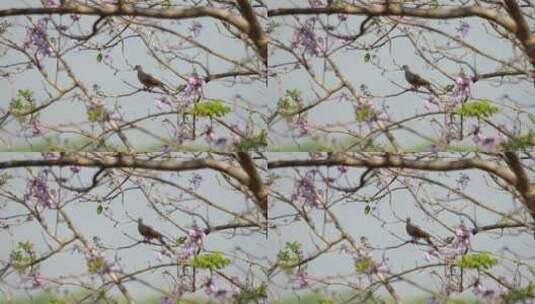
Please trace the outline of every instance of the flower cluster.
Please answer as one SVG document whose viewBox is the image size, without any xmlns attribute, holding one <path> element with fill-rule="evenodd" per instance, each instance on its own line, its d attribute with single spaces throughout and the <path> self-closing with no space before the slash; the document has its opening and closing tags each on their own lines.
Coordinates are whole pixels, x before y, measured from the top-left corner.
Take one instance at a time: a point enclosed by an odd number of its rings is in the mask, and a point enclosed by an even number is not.
<svg viewBox="0 0 535 304">
<path fill-rule="evenodd" d="M 28 280 L 32 283 L 32 287 L 35 288 L 40 288 L 44 287 L 44 278 L 41 274 L 40 272 L 30 272 L 32 273 L 28 274 Z"/>
<path fill-rule="evenodd" d="M 314 32 L 314 28 L 315 18 L 309 18 L 304 25 L 296 30 L 292 44 L 292 48 L 304 48 L 304 53 L 313 56 L 320 56 L 325 45 L 323 38 L 317 37 Z"/>
<path fill-rule="evenodd" d="M 458 35 L 460 38 L 464 38 L 468 33 L 470 30 L 470 26 L 469 24 L 465 22 L 461 22 L 460 26 L 458 27 L 457 28 Z"/>
<path fill-rule="evenodd" d="M 186 260 L 192 256 L 197 254 L 197 252 L 201 249 L 205 235 L 204 231 L 202 229 L 194 227 L 195 228 L 190 229 L 187 236 L 185 241 L 181 248 L 181 258 Z"/>
<path fill-rule="evenodd" d="M 229 138 L 222 136 L 216 136 L 215 133 L 211 127 L 209 127 L 207 131 L 205 133 L 205 139 L 208 144 L 218 149 L 222 150 L 230 146 L 232 142 Z"/>
<path fill-rule="evenodd" d="M 190 33 L 191 31 L 192 37 L 194 37 L 195 38 L 199 36 L 203 27 L 203 26 L 201 23 L 194 21 L 190 27 L 189 26 Z"/>
<path fill-rule="evenodd" d="M 307 288 L 310 287 L 311 283 L 311 277 L 307 272 L 303 270 L 299 270 L 296 274 L 295 283 L 296 281 L 297 285 L 296 288 L 299 289 Z"/>
<path fill-rule="evenodd" d="M 492 136 L 483 136 L 483 135 L 479 126 L 474 126 L 474 130 L 472 134 L 473 135 L 472 139 L 474 143 L 482 147 L 486 150 L 493 150 L 497 148 L 505 139 L 503 136 L 498 136 L 494 137 Z"/>
<path fill-rule="evenodd" d="M 206 284 L 205 287 L 205 293 L 209 296 L 214 298 L 221 302 L 223 302 L 228 299 L 233 297 L 241 292 L 240 288 L 233 285 L 233 287 L 230 291 L 226 289 L 216 286 L 216 285 L 211 277 Z"/>
<path fill-rule="evenodd" d="M 455 81 L 455 85 L 453 90 L 449 97 L 450 97 L 451 104 L 456 105 L 462 102 L 470 95 L 471 85 L 472 83 L 470 78 L 465 76 L 462 72 L 461 75 L 458 76 Z"/>
<path fill-rule="evenodd" d="M 201 175 L 197 173 L 194 173 L 192 177 L 189 181 L 191 186 L 189 187 L 193 190 L 197 190 L 200 186 L 203 179 Z"/>
<path fill-rule="evenodd" d="M 193 72 L 188 79 L 187 84 L 184 90 L 179 93 L 178 97 L 185 107 L 189 106 L 192 103 L 197 101 L 203 97 L 203 91 L 204 79 L 195 72 Z"/>
<path fill-rule="evenodd" d="M 28 182 L 25 197 L 27 200 L 31 199 L 35 199 L 37 203 L 45 207 L 52 207 L 54 204 L 54 197 L 51 195 L 47 185 L 48 174 L 48 170 L 43 170 L 38 173 L 36 177 Z"/>
<path fill-rule="evenodd" d="M 311 127 L 309 122 L 306 117 L 302 116 L 301 116 L 296 120 L 295 125 L 295 127 L 297 131 L 297 136 L 301 137 L 309 134 L 310 128 Z"/>
<path fill-rule="evenodd" d="M 58 4 L 57 0 L 45 0 L 43 5 L 45 6 L 43 7 L 53 7 L 58 6 Z"/>
<path fill-rule="evenodd" d="M 477 278 L 473 285 L 473 293 L 477 296 L 483 299 L 488 303 L 492 302 L 499 294 L 496 290 L 489 288 L 484 288 L 481 283 L 482 282 L 478 279 Z"/>
<path fill-rule="evenodd" d="M 315 170 L 311 170 L 306 173 L 304 177 L 300 179 L 295 182 L 295 192 L 293 196 L 293 200 L 302 200 L 306 206 L 307 205 L 314 207 L 321 207 L 323 199 L 322 198 L 322 190 L 317 190 L 314 184 L 314 177 L 316 172 Z"/>
<path fill-rule="evenodd" d="M 53 50 L 50 44 L 46 38 L 46 32 L 47 18 L 39 18 L 35 26 L 27 29 L 25 38 L 24 43 L 24 48 L 29 48 L 32 46 L 36 47 L 38 53 L 44 56 L 49 56 L 52 54 Z"/>
</svg>

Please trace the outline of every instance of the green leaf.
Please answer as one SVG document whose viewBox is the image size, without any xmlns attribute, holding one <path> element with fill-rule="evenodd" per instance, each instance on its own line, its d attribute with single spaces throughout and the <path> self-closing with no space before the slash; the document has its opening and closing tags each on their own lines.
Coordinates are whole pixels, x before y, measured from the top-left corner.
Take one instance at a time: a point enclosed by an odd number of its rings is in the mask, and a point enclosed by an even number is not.
<svg viewBox="0 0 535 304">
<path fill-rule="evenodd" d="M 203 117 L 222 117 L 231 112 L 231 108 L 225 105 L 224 105 L 223 101 L 219 100 L 204 100 L 200 102 L 192 105 L 187 111 L 187 113 Z"/>
<path fill-rule="evenodd" d="M 10 107 L 10 111 L 19 123 L 24 123 L 28 121 L 32 114 L 34 118 L 38 116 L 39 113 L 28 114 L 24 115 L 23 114 L 31 111 L 34 107 L 34 102 L 33 91 L 29 89 L 19 89 L 17 97 L 12 99 L 9 106 Z"/>
<path fill-rule="evenodd" d="M 367 215 L 370 213 L 371 209 L 370 205 L 366 205 L 364 209 L 364 214 Z"/>
<path fill-rule="evenodd" d="M 220 252 L 216 252 L 212 253 L 194 256 L 188 263 L 190 266 L 198 268 L 209 269 L 221 269 L 230 264 L 231 264 L 231 260 L 227 258 Z"/>
<path fill-rule="evenodd" d="M 277 104 L 279 113 L 282 117 L 289 118 L 291 114 L 296 112 L 301 108 L 302 100 L 300 91 L 296 89 L 292 90 L 286 90 L 285 95 L 279 99 Z"/>
<path fill-rule="evenodd" d="M 102 120 L 104 112 L 104 110 L 103 106 L 99 105 L 100 106 L 95 106 L 90 108 L 89 107 L 87 111 L 88 119 L 90 122 L 94 122 Z"/>
<path fill-rule="evenodd" d="M 303 253 L 301 248 L 302 246 L 298 241 L 294 241 L 292 242 L 287 242 L 285 248 L 280 250 L 277 256 L 279 261 L 279 265 L 287 270 L 287 271 L 294 267 L 297 267 L 299 263 L 303 260 Z"/>
<path fill-rule="evenodd" d="M 509 290 L 508 292 L 502 295 L 501 296 L 504 301 L 504 303 L 512 303 L 510 304 L 517 303 L 521 303 L 526 300 L 535 298 L 535 285 L 531 282 L 525 287 L 521 288 L 517 288 Z"/>
<path fill-rule="evenodd" d="M 502 143 L 504 150 L 511 151 L 517 151 L 526 150 L 534 146 L 535 144 L 535 133 L 531 131 L 527 134 L 514 136 L 508 139 L 506 142 Z"/>
<path fill-rule="evenodd" d="M 262 299 L 267 298 L 267 284 L 263 281 L 260 286 L 256 288 L 246 288 L 240 291 L 240 293 L 234 296 L 233 303 L 241 304 L 256 303 L 261 302 L 258 300 Z"/>
<path fill-rule="evenodd" d="M 262 148 L 266 146 L 267 146 L 267 134 L 268 133 L 263 130 L 260 134 L 255 136 L 242 138 L 239 143 L 236 144 L 237 150 L 242 151 L 252 151 L 250 150 L 258 151 Z"/>
<path fill-rule="evenodd" d="M 456 112 L 461 115 L 473 117 L 479 117 L 488 118 L 500 111 L 497 106 L 492 105 L 491 101 L 487 99 L 483 99 L 481 100 L 472 100 L 465 103 L 460 106 L 456 109 Z"/>
<path fill-rule="evenodd" d="M 370 53 L 366 53 L 364 56 L 364 58 L 363 58 L 365 63 L 368 63 L 369 62 L 371 58 L 371 54 Z"/>
<path fill-rule="evenodd" d="M 365 257 L 360 260 L 354 263 L 354 267 L 356 272 L 359 273 L 363 273 L 370 269 L 373 264 L 373 263 L 372 259 L 368 257 Z"/>
<path fill-rule="evenodd" d="M 101 204 L 99 204 L 96 210 L 96 211 L 98 215 L 102 214 L 104 208 L 103 207 Z"/>
<path fill-rule="evenodd" d="M 498 260 L 491 255 L 490 253 L 485 251 L 480 253 L 474 254 L 468 254 L 461 257 L 456 260 L 455 264 L 460 267 L 464 268 L 485 269 L 489 269 L 498 263 Z"/>
<path fill-rule="evenodd" d="M 97 273 L 102 271 L 106 267 L 106 263 L 105 258 L 96 256 L 97 257 L 91 257 L 93 258 L 87 260 L 87 264 L 88 270 L 90 273 Z"/>
<path fill-rule="evenodd" d="M 98 53 L 97 58 L 96 56 L 96 60 L 99 64 L 103 59 L 103 55 L 102 53 Z"/>
<path fill-rule="evenodd" d="M 355 120 L 358 122 L 366 122 L 372 120 L 375 115 L 376 114 L 374 110 L 371 106 L 362 106 L 356 109 L 355 110 Z"/>
</svg>

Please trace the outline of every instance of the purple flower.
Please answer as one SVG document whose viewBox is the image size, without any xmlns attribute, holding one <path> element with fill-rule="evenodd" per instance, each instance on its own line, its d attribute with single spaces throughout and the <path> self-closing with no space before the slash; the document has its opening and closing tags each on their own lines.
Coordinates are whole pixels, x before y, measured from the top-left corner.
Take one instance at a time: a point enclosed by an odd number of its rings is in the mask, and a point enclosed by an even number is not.
<svg viewBox="0 0 535 304">
<path fill-rule="evenodd" d="M 315 170 L 311 170 L 306 173 L 304 177 L 299 180 L 295 181 L 295 187 L 296 191 L 294 195 L 296 199 L 300 199 L 306 204 L 315 207 L 321 206 L 322 198 L 319 191 L 315 188 L 314 182 Z"/>
<path fill-rule="evenodd" d="M 35 199 L 37 203 L 45 207 L 52 207 L 54 203 L 54 199 L 49 193 L 47 184 L 48 170 L 43 170 L 38 173 L 38 175 L 27 184 L 27 192 L 25 197 L 29 199 Z"/>
<path fill-rule="evenodd" d="M 458 228 L 457 227 L 455 238 L 452 242 L 448 247 L 447 257 L 452 259 L 456 257 L 457 255 L 465 253 L 470 246 L 471 232 L 462 222 Z"/>
<path fill-rule="evenodd" d="M 460 37 L 463 38 L 467 35 L 470 29 L 470 25 L 469 24 L 465 22 L 461 22 L 460 26 L 457 29 L 457 31 Z"/>
<path fill-rule="evenodd" d="M 38 53 L 44 56 L 49 56 L 52 54 L 53 50 L 46 38 L 46 27 L 48 20 L 45 18 L 40 18 L 35 26 L 27 29 L 26 34 L 24 41 L 24 47 L 29 49 L 32 45 L 36 48 Z"/>
<path fill-rule="evenodd" d="M 192 37 L 194 37 L 194 38 L 199 36 L 201 31 L 203 27 L 203 25 L 201 23 L 194 21 L 190 27 L 189 28 L 190 32 L 191 30 Z"/>
<path fill-rule="evenodd" d="M 216 136 L 211 127 L 209 127 L 207 131 L 205 133 L 205 139 L 207 143 L 219 149 L 224 149 L 229 145 L 231 141 L 227 137 L 221 136 Z"/>
<path fill-rule="evenodd" d="M 318 8 L 326 6 L 326 4 L 321 0 L 310 0 L 310 6 L 313 8 Z"/>
<path fill-rule="evenodd" d="M 200 186 L 203 179 L 201 175 L 196 173 L 195 172 L 190 180 L 189 180 L 191 187 L 192 190 L 197 190 Z"/>
<path fill-rule="evenodd" d="M 75 22 L 79 20 L 80 20 L 81 16 L 78 14 L 71 14 L 69 15 L 71 19 L 71 20 Z"/>
<path fill-rule="evenodd" d="M 461 75 L 456 78 L 455 82 L 455 86 L 453 92 L 449 95 L 450 99 L 450 102 L 454 104 L 455 105 L 460 103 L 470 95 L 471 82 L 471 78 L 466 77 L 462 72 Z"/>
<path fill-rule="evenodd" d="M 440 304 L 440 303 L 437 298 L 433 297 L 432 297 L 427 300 L 427 304 Z"/>
<path fill-rule="evenodd" d="M 348 20 L 348 15 L 346 14 L 338 14 L 337 17 L 339 21 L 343 22 Z"/>
<path fill-rule="evenodd" d="M 309 274 L 305 271 L 301 270 L 298 272 L 297 272 L 296 276 L 297 288 L 299 289 L 306 288 L 310 287 L 311 281 L 310 283 L 311 278 Z"/>
<path fill-rule="evenodd" d="M 427 111 L 431 111 L 433 107 L 435 104 L 432 99 L 431 96 L 430 98 L 426 98 L 424 101 L 424 107 Z"/>
<path fill-rule="evenodd" d="M 459 185 L 460 190 L 461 189 L 465 189 L 467 186 L 470 180 L 470 178 L 469 176 L 465 174 L 461 174 L 461 176 L 456 180 Z"/>
<path fill-rule="evenodd" d="M 40 272 L 32 272 L 28 275 L 28 279 L 32 282 L 32 287 L 36 288 L 40 288 L 44 287 L 44 278 L 41 274 Z"/>
<path fill-rule="evenodd" d="M 74 165 L 70 166 L 70 168 L 71 172 L 75 174 L 80 172 L 81 168 L 82 167 L 75 165 Z"/>
<path fill-rule="evenodd" d="M 291 45 L 295 48 L 303 47 L 305 53 L 314 56 L 320 56 L 324 47 L 324 40 L 320 37 L 316 37 L 314 30 L 314 18 L 311 18 L 306 21 L 304 26 L 298 28 L 294 34 L 294 39 Z"/>
<path fill-rule="evenodd" d="M 155 260 L 160 263 L 163 261 L 164 256 L 161 251 L 158 251 L 155 255 Z"/>
<path fill-rule="evenodd" d="M 187 236 L 185 241 L 181 248 L 181 256 L 183 259 L 187 259 L 192 256 L 196 254 L 200 249 L 202 245 L 203 239 L 205 236 L 204 230 L 195 227 L 190 229 Z"/>
<path fill-rule="evenodd" d="M 164 297 L 160 299 L 159 304 L 172 304 L 174 303 L 173 299 L 172 299 L 168 297 Z"/>
<path fill-rule="evenodd" d="M 494 299 L 493 298 L 497 296 L 497 294 L 496 290 L 489 288 L 484 288 L 481 283 L 479 279 L 477 279 L 473 286 L 473 293 L 477 296 L 483 298 L 485 301 L 490 302 Z"/>
<path fill-rule="evenodd" d="M 434 249 L 431 249 L 425 253 L 425 258 L 427 261 L 431 261 L 434 258 L 439 258 L 440 256 L 438 251 Z"/>
<path fill-rule="evenodd" d="M 226 289 L 219 288 L 215 285 L 212 279 L 211 280 L 210 278 L 205 287 L 205 293 L 209 296 L 211 296 L 221 301 L 223 301 L 229 294 L 229 293 Z"/>
<path fill-rule="evenodd" d="M 295 123 L 296 130 L 298 131 L 298 136 L 300 137 L 309 134 L 310 126 L 309 122 L 308 121 L 305 117 L 301 116 L 300 116 Z"/>
<path fill-rule="evenodd" d="M 37 136 L 41 134 L 42 132 L 41 125 L 38 121 L 37 119 L 32 119 L 29 123 L 29 127 L 31 131 L 33 136 Z"/>
<path fill-rule="evenodd" d="M 156 107 L 160 109 L 164 109 L 164 107 L 168 106 L 170 108 L 174 107 L 173 106 L 171 102 L 164 96 L 156 99 Z"/>
<path fill-rule="evenodd" d="M 192 103 L 200 99 L 203 95 L 203 91 L 204 79 L 195 72 L 194 71 L 188 79 L 186 87 L 182 92 L 180 92 L 178 97 L 185 106 L 187 106 Z"/>
<path fill-rule="evenodd" d="M 44 7 L 53 7 L 58 5 L 58 4 L 57 0 L 46 0 L 44 3 Z"/>
<path fill-rule="evenodd" d="M 337 169 L 340 174 L 345 174 L 348 170 L 349 169 L 345 166 L 338 166 Z"/>
</svg>

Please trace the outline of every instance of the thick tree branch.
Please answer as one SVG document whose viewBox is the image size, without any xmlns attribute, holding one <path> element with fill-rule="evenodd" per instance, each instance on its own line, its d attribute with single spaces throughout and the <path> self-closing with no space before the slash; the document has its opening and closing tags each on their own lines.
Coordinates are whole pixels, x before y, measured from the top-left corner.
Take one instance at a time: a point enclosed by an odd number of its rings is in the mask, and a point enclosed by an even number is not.
<svg viewBox="0 0 535 304">
<path fill-rule="evenodd" d="M 520 160 L 515 152 L 505 152 L 505 156 L 510 169 L 513 171 L 516 177 L 516 183 L 513 184 L 518 192 L 523 197 L 525 207 L 529 209 L 532 216 L 535 220 L 535 189 L 530 183 L 527 174 L 523 168 Z"/>
<path fill-rule="evenodd" d="M 134 16 L 155 18 L 168 19 L 185 19 L 203 17 L 212 17 L 228 23 L 245 33 L 250 33 L 250 28 L 249 23 L 244 19 L 239 16 L 233 14 L 229 11 L 210 6 L 201 6 L 188 8 L 174 9 L 167 8 L 163 9 L 140 8 L 130 4 L 125 4 L 121 6 L 112 5 L 90 6 L 78 3 L 73 3 L 67 2 L 66 4 L 59 7 L 14 8 L 12 9 L 0 10 L 0 17 L 24 15 L 63 14 L 95 15 L 104 17 L 107 16 Z"/>
<path fill-rule="evenodd" d="M 498 10 L 492 9 L 487 9 L 480 6 L 466 6 L 450 8 L 434 8 L 430 9 L 416 8 L 409 8 L 397 3 L 390 3 L 387 5 L 371 5 L 367 6 L 347 5 L 329 7 L 313 8 L 308 7 L 304 8 L 283 8 L 273 9 L 268 11 L 268 16 L 272 17 L 279 16 L 305 14 L 342 14 L 376 16 L 403 16 L 416 17 L 430 19 L 447 19 L 471 17 L 480 17 L 496 23 L 512 32 L 516 32 L 517 26 L 513 19 L 509 17 L 501 15 Z"/>
<path fill-rule="evenodd" d="M 383 156 L 371 156 L 368 158 L 359 158 L 346 156 L 342 156 L 332 159 L 323 159 L 315 160 L 311 159 L 301 160 L 281 160 L 268 162 L 268 168 L 273 169 L 289 167 L 324 166 L 344 166 L 355 167 L 378 168 L 401 168 L 428 171 L 453 171 L 469 169 L 479 169 L 498 176 L 511 185 L 515 185 L 517 181 L 516 176 L 511 171 L 496 163 L 476 158 L 469 158 L 454 160 L 420 160 L 408 159 L 395 155 L 387 155 Z"/>
<path fill-rule="evenodd" d="M 249 23 L 249 29 L 248 36 L 253 42 L 257 48 L 259 54 L 263 60 L 264 64 L 267 65 L 268 61 L 268 51 L 267 47 L 268 43 L 268 39 L 261 27 L 259 22 L 255 15 L 254 11 L 250 4 L 248 0 L 237 0 L 241 12 L 243 16 Z"/>
<path fill-rule="evenodd" d="M 532 64 L 535 65 L 535 37 L 531 33 L 530 29 L 527 22 L 522 14 L 522 12 L 515 0 L 504 0 L 507 10 L 509 14 L 513 19 L 516 25 L 515 30 L 512 31 L 521 43 L 525 49 L 527 56 L 529 57 Z"/>
<path fill-rule="evenodd" d="M 267 204 L 268 196 L 268 191 L 261 178 L 257 170 L 253 161 L 250 156 L 247 152 L 237 152 L 238 161 L 245 172 L 249 175 L 250 181 L 248 187 L 256 198 L 257 204 L 266 219 L 268 215 L 268 208 Z"/>
<path fill-rule="evenodd" d="M 249 185 L 250 181 L 249 177 L 241 168 L 235 167 L 225 162 L 207 158 L 184 161 L 170 160 L 146 160 L 127 155 L 109 156 L 103 156 L 100 158 L 90 158 L 80 155 L 71 154 L 63 156 L 58 159 L 15 160 L 0 162 L 0 169 L 24 167 L 57 166 L 70 166 L 75 165 L 83 167 L 116 168 L 132 168 L 165 171 L 188 171 L 202 169 L 212 169 L 228 175 L 234 178 L 239 182 L 245 185 Z"/>
</svg>

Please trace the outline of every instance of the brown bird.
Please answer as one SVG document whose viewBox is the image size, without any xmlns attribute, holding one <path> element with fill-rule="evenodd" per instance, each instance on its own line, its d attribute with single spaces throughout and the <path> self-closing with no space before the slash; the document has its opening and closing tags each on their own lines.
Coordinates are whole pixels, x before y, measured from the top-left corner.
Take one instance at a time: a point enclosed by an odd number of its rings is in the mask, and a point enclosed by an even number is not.
<svg viewBox="0 0 535 304">
<path fill-rule="evenodd" d="M 413 240 L 423 239 L 436 250 L 438 251 L 438 249 L 433 243 L 431 240 L 432 236 L 428 233 L 419 227 L 415 225 L 411 224 L 411 220 L 409 216 L 406 221 L 406 230 L 407 234 L 413 238 Z"/>
<path fill-rule="evenodd" d="M 165 87 L 164 83 L 154 77 L 150 74 L 146 73 L 140 65 L 136 65 L 133 69 L 137 71 L 138 80 L 143 84 L 145 88 L 149 89 L 154 87 L 158 87 L 162 88 L 166 93 L 168 91 Z"/>
<path fill-rule="evenodd" d="M 150 226 L 143 224 L 143 222 L 142 218 L 138 218 L 138 232 L 144 237 L 145 241 L 149 241 L 153 239 L 157 239 L 163 244 L 165 244 L 164 239 L 163 241 L 164 236 L 159 232 Z"/>
<path fill-rule="evenodd" d="M 432 90 L 430 82 L 418 75 L 410 71 L 409 67 L 407 65 L 403 65 L 402 67 L 405 73 L 405 78 L 409 84 L 411 84 L 416 90 L 420 87 L 424 87 L 434 94 L 434 91 Z"/>
</svg>

